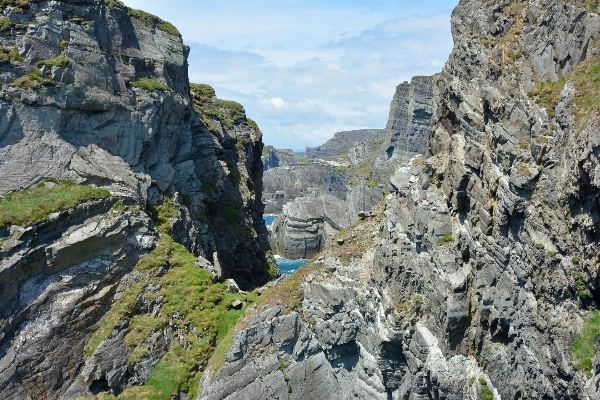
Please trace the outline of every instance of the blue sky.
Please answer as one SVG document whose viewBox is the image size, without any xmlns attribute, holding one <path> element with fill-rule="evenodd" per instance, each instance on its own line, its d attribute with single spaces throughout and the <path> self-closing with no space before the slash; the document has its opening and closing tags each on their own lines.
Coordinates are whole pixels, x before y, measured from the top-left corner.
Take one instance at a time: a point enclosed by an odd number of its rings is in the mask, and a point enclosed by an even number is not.
<svg viewBox="0 0 600 400">
<path fill-rule="evenodd" d="M 440 71 L 452 48 L 449 19 L 451 11 L 458 1 L 436 0 L 405 1 L 401 0 L 172 0 L 123 0 L 126 5 L 155 14 L 175 25 L 183 35 L 184 42 L 190 46 L 190 81 L 197 83 L 206 83 L 214 87 L 219 98 L 237 101 L 244 105 L 248 116 L 256 121 L 264 134 L 263 141 L 280 148 L 300 149 L 321 144 L 338 131 L 363 128 L 383 128 L 387 120 L 390 104 L 396 85 L 416 75 L 429 75 Z"/>
</svg>

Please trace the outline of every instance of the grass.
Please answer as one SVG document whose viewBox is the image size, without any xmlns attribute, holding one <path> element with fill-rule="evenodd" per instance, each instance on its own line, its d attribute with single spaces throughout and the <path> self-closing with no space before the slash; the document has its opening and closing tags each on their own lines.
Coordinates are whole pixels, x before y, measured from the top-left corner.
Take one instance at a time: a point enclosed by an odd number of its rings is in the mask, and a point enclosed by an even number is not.
<svg viewBox="0 0 600 400">
<path fill-rule="evenodd" d="M 249 118 L 246 119 L 248 127 L 256 131 L 258 131 L 260 130 L 256 122 L 253 120 Z"/>
<path fill-rule="evenodd" d="M 454 238 L 453 238 L 452 234 L 447 234 L 437 239 L 438 246 L 440 246 L 449 243 L 454 242 Z"/>
<path fill-rule="evenodd" d="M 148 348 L 143 346 L 144 341 L 153 333 L 163 329 L 173 321 L 175 325 L 174 332 L 174 343 L 155 367 L 147 384 L 128 388 L 117 397 L 125 399 L 168 399 L 180 392 L 186 392 L 192 399 L 196 396 L 200 377 L 209 357 L 219 348 L 227 350 L 231 344 L 232 329 L 245 309 L 234 310 L 229 307 L 234 300 L 245 300 L 248 305 L 253 303 L 258 296 L 255 291 L 245 295 L 228 293 L 224 283 L 212 283 L 210 273 L 192 264 L 196 258 L 167 234 L 169 227 L 168 218 L 175 214 L 176 206 L 169 198 L 162 204 L 149 210 L 162 236 L 158 247 L 136 265 L 137 270 L 146 272 L 146 278 L 135 283 L 125 290 L 121 299 L 113 303 L 111 310 L 101 320 L 100 326 L 89 341 L 84 351 L 87 358 L 91 355 L 122 319 L 128 319 L 130 329 L 125 338 L 129 364 L 134 364 L 142 360 L 147 354 Z M 156 316 L 135 313 L 135 309 L 139 296 L 149 284 L 161 289 L 145 293 L 145 300 L 163 298 L 160 314 Z M 163 266 L 169 269 L 160 277 L 154 272 Z M 100 394 L 106 398 L 114 398 L 107 394 Z M 184 337 L 184 344 L 179 340 Z"/>
<path fill-rule="evenodd" d="M 580 260 L 579 257 L 575 256 L 573 256 L 571 260 L 573 264 L 578 265 Z"/>
<path fill-rule="evenodd" d="M 38 70 L 36 70 L 25 75 L 17 79 L 7 86 L 23 88 L 38 89 L 43 86 L 53 86 L 54 82 L 48 78 L 43 78 Z"/>
<path fill-rule="evenodd" d="M 488 387 L 487 381 L 483 378 L 479 378 L 478 380 L 481 387 L 481 400 L 493 400 L 493 393 Z"/>
<path fill-rule="evenodd" d="M 36 62 L 36 66 L 39 68 L 43 66 L 54 67 L 64 67 L 68 65 L 69 61 L 65 56 L 61 55 L 49 60 L 44 60 Z"/>
<path fill-rule="evenodd" d="M 160 30 L 175 36 L 181 37 L 180 33 L 175 26 L 170 23 L 163 20 L 158 17 L 146 12 L 141 10 L 129 9 L 128 14 L 129 16 L 139 20 L 149 26 L 156 26 Z"/>
<path fill-rule="evenodd" d="M 4 10 L 7 6 L 10 6 L 18 8 L 22 10 L 24 10 L 29 9 L 30 5 L 30 1 L 28 0 L 2 0 L 0 3 L 0 10 Z"/>
<path fill-rule="evenodd" d="M 592 375 L 592 364 L 596 351 L 594 344 L 594 338 L 598 335 L 600 328 L 600 311 L 594 309 L 586 321 L 580 333 L 574 333 L 574 338 L 571 351 L 572 363 L 574 368 L 585 372 L 589 379 Z"/>
<path fill-rule="evenodd" d="M 18 192 L 10 193 L 0 199 L 0 227 L 8 224 L 15 225 L 24 225 L 30 223 L 37 223 L 46 221 L 51 213 L 72 208 L 83 202 L 110 197 L 110 192 L 104 189 L 88 186 L 75 184 L 73 181 L 58 181 L 58 186 L 50 188 L 46 186 L 42 183 L 33 188 L 23 190 Z"/>
<path fill-rule="evenodd" d="M 139 78 L 138 80 L 131 83 L 132 86 L 145 90 L 146 92 L 153 93 L 157 91 L 172 91 L 168 86 L 153 78 Z"/>
<path fill-rule="evenodd" d="M 368 158 L 357 164 L 349 166 L 338 166 L 334 171 L 343 175 L 348 186 L 355 186 L 361 184 L 371 187 L 377 187 L 380 179 L 373 174 L 372 167 L 375 161 L 376 153 L 372 153 Z"/>
<path fill-rule="evenodd" d="M 13 61 L 14 61 L 22 62 L 26 60 L 22 57 L 21 57 L 15 45 L 12 49 L 10 49 L 0 46 L 0 65 L 5 64 L 7 64 Z"/>
<path fill-rule="evenodd" d="M 216 95 L 214 90 L 211 86 L 204 84 L 196 84 L 190 83 L 190 90 L 194 96 L 193 107 L 210 132 L 214 134 L 221 134 L 214 121 L 218 121 L 223 126 L 230 129 L 235 125 L 243 124 L 245 122 L 250 129 L 258 130 L 257 124 L 252 120 L 246 118 L 244 109 L 242 105 L 234 101 L 216 99 Z"/>
</svg>

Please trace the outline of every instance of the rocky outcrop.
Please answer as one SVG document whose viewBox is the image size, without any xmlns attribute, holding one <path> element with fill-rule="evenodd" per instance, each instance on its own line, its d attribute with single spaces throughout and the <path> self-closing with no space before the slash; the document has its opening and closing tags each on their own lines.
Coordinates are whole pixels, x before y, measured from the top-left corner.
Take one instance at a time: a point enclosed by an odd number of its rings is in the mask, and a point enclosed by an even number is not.
<svg viewBox="0 0 600 400">
<path fill-rule="evenodd" d="M 296 163 L 295 156 L 293 150 L 289 149 L 277 149 L 272 146 L 265 146 L 263 150 L 263 171 L 274 168 L 289 165 Z"/>
<path fill-rule="evenodd" d="M 55 399 L 63 395 L 76 378 L 85 381 L 84 389 L 72 393 L 89 394 L 111 382 L 118 388 L 147 382 L 156 364 L 172 342 L 172 332 L 167 330 L 147 338 L 157 348 L 141 367 L 119 370 L 122 357 L 117 341 L 101 348 L 97 356 L 115 355 L 113 371 L 100 362 L 93 372 L 84 366 L 83 349 L 103 317 L 133 282 L 149 282 L 133 267 L 158 244 L 159 236 L 149 215 L 157 217 L 157 209 L 169 206 L 166 231 L 190 252 L 220 266 L 221 278 L 233 277 L 245 289 L 268 281 L 267 232 L 261 217 L 262 134 L 237 103 L 217 99 L 211 87 L 192 84 L 192 95 L 187 76 L 187 48 L 174 26 L 154 16 L 127 8 L 116 1 L 73 1 L 3 2 L 0 12 L 10 28 L 0 38 L 2 49 L 0 108 L 0 195 L 31 187 L 47 177 L 108 188 L 112 197 L 52 214 L 45 223 L 30 222 L 27 227 L 11 226 L 0 228 L 0 391 L 6 399 L 41 398 Z M 172 267 L 170 258 L 163 259 L 163 272 Z"/>
<path fill-rule="evenodd" d="M 389 118 L 386 126 L 384 139 L 373 165 L 373 173 L 377 180 L 389 187 L 387 183 L 392 173 L 400 166 L 404 165 L 408 159 L 417 154 L 424 156 L 427 152 L 426 135 L 434 120 L 434 115 L 437 101 L 434 97 L 434 82 L 437 76 L 421 76 L 413 78 L 410 82 L 404 82 L 398 85 L 390 106 Z"/>
<path fill-rule="evenodd" d="M 599 114 L 585 99 L 596 95 L 590 82 L 597 78 L 599 14 L 585 6 L 563 1 L 519 3 L 460 2 L 451 18 L 455 47 L 441 74 L 433 78 L 435 113 L 427 137 L 426 154 L 393 172 L 390 182 L 393 192 L 387 196 L 380 223 L 363 222 L 345 234 L 343 244 L 331 248 L 296 277 L 303 290 L 294 298 L 274 295 L 239 327 L 222 369 L 203 381 L 201 398 L 235 398 L 244 393 L 269 393 L 269 397 L 291 398 L 322 397 L 392 398 L 525 398 L 572 399 L 597 397 L 598 363 L 578 351 L 594 354 L 593 340 L 582 341 L 583 329 L 598 330 L 590 309 L 598 308 L 598 186 L 596 181 Z"/>
<path fill-rule="evenodd" d="M 264 194 L 263 199 L 266 213 L 279 213 L 283 210 L 283 206 L 292 201 L 298 197 L 311 196 L 317 196 L 321 194 L 328 194 L 343 199 L 345 198 L 346 187 L 332 175 L 333 168 L 329 166 L 316 163 L 309 163 L 307 164 L 297 164 L 281 167 L 273 168 L 264 172 L 263 176 Z"/>
<path fill-rule="evenodd" d="M 306 149 L 306 156 L 308 160 L 312 160 L 320 158 L 326 158 L 336 156 L 346 156 L 351 147 L 357 142 L 367 141 L 376 145 L 377 142 L 383 139 L 385 131 L 382 129 L 359 129 L 361 130 L 345 131 L 335 133 L 334 136 L 322 145 L 314 148 L 308 147 Z"/>
<path fill-rule="evenodd" d="M 348 226 L 351 222 L 347 207 L 344 201 L 329 195 L 321 195 L 316 197 L 301 197 L 285 205 L 282 213 L 274 221 L 271 227 L 270 240 L 271 247 L 274 253 L 292 259 L 311 258 L 330 243 L 335 234 Z"/>
</svg>

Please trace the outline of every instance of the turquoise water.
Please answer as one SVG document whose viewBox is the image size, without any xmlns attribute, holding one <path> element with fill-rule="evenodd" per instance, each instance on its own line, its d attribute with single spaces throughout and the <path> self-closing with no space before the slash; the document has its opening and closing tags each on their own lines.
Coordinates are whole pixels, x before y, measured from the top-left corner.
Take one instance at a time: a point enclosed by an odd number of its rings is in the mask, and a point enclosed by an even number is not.
<svg viewBox="0 0 600 400">
<path fill-rule="evenodd" d="M 263 217 L 264 220 L 267 226 L 273 225 L 272 224 L 273 222 L 277 216 L 276 214 L 264 214 Z"/>
<path fill-rule="evenodd" d="M 275 259 L 277 263 L 280 270 L 281 274 L 291 274 L 306 263 L 308 261 L 305 259 L 300 259 L 294 260 L 288 259 L 275 255 Z M 273 222 L 277 215 L 271 214 L 264 214 L 263 218 L 267 226 L 270 226 Z"/>
<path fill-rule="evenodd" d="M 309 260 L 303 259 L 299 259 L 295 260 L 287 259 L 281 257 L 275 254 L 275 259 L 277 263 L 280 270 L 281 274 L 291 274 L 306 263 Z"/>
</svg>

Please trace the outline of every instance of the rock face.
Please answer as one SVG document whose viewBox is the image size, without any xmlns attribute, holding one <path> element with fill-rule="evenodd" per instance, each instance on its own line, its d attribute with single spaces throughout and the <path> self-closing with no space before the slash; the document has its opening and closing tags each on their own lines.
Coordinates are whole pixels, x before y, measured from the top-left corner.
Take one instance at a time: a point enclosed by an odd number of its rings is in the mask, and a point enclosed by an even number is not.
<svg viewBox="0 0 600 400">
<path fill-rule="evenodd" d="M 283 213 L 276 218 L 271 227 L 270 242 L 273 252 L 291 259 L 310 258 L 324 248 L 339 231 L 347 227 L 351 222 L 347 206 L 343 200 L 329 195 L 321 195 L 316 197 L 301 197 L 292 202 L 285 205 L 283 209 Z"/>
<path fill-rule="evenodd" d="M 321 194 L 328 194 L 344 199 L 346 189 L 342 182 L 338 181 L 331 175 L 333 168 L 329 166 L 316 163 L 310 163 L 306 164 L 298 164 L 274 168 L 264 172 L 263 177 L 265 213 L 279 213 L 283 210 L 283 206 L 287 203 L 292 201 L 298 197 L 309 196 L 317 196 Z"/>
<path fill-rule="evenodd" d="M 405 164 L 407 160 L 417 154 L 426 155 L 427 151 L 427 144 L 426 140 L 427 132 L 434 121 L 434 115 L 436 106 L 433 87 L 436 76 L 422 76 L 413 78 L 410 82 L 404 82 L 398 85 L 390 106 L 390 111 L 383 142 L 380 148 L 373 166 L 373 172 L 380 182 L 387 183 L 393 172 L 400 166 Z"/>
<path fill-rule="evenodd" d="M 122 358 L 119 332 L 128 328 L 121 325 L 112 343 L 100 348 L 97 358 L 110 353 L 115 357 L 111 369 L 100 362 L 90 370 L 83 362 L 83 348 L 101 318 L 127 287 L 145 278 L 133 266 L 156 246 L 160 238 L 145 210 L 172 201 L 174 214 L 168 220 L 173 238 L 192 253 L 220 266 L 221 278 L 233 277 L 242 288 L 254 287 L 270 279 L 264 269 L 268 239 L 261 213 L 262 133 L 248 120 L 241 105 L 216 99 L 211 88 L 196 84 L 191 95 L 187 74 L 187 49 L 174 27 L 156 17 L 128 9 L 117 2 L 84 0 L 75 2 L 50 1 L 4 2 L 0 10 L 10 28 L 0 38 L 2 54 L 0 102 L 0 195 L 27 188 L 48 177 L 104 187 L 113 195 L 109 199 L 88 203 L 51 215 L 49 221 L 25 227 L 9 226 L 0 229 L 0 394 L 7 399 L 40 398 L 58 399 L 79 377 L 86 383 L 71 393 L 88 394 L 109 381 L 119 387 L 146 382 L 158 360 L 174 339 L 169 330 L 155 333 L 155 351 L 142 367 L 119 369 Z"/>
<path fill-rule="evenodd" d="M 296 162 L 293 150 L 289 149 L 277 149 L 271 146 L 265 146 L 263 150 L 263 170 L 265 171 L 269 169 L 284 166 L 293 164 Z"/>
<path fill-rule="evenodd" d="M 312 160 L 320 158 L 324 158 L 347 154 L 350 148 L 357 142 L 361 142 L 365 140 L 372 142 L 376 142 L 383 139 L 385 131 L 382 129 L 359 129 L 361 130 L 345 131 L 335 133 L 333 138 L 329 139 L 325 144 L 314 148 L 308 147 L 306 149 L 306 156 L 308 160 Z"/>
<path fill-rule="evenodd" d="M 392 190 L 376 224 L 366 220 L 346 233 L 342 244 L 330 248 L 295 278 L 302 289 L 297 297 L 272 294 L 238 328 L 222 369 L 205 374 L 201 390 L 203 399 L 250 397 L 305 398 L 473 398 L 598 399 L 598 358 L 584 362 L 572 345 L 584 325 L 590 327 L 590 308 L 598 308 L 598 201 L 600 193 L 597 176 L 600 116 L 584 99 L 596 95 L 590 84 L 597 77 L 599 16 L 596 12 L 568 2 L 491 3 L 474 1 L 459 3 L 451 18 L 455 47 L 441 74 L 433 78 L 433 97 L 436 107 L 432 127 L 428 131 L 425 159 L 415 158 L 391 175 Z M 585 351 L 594 354 L 593 340 L 588 340 Z"/>
</svg>

